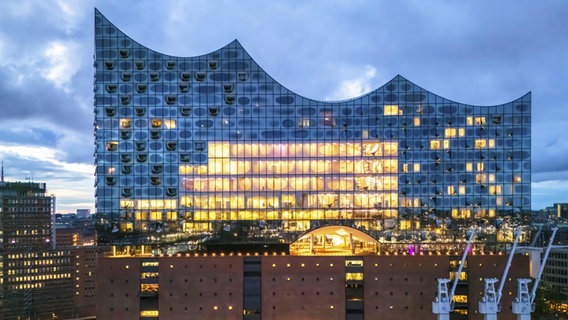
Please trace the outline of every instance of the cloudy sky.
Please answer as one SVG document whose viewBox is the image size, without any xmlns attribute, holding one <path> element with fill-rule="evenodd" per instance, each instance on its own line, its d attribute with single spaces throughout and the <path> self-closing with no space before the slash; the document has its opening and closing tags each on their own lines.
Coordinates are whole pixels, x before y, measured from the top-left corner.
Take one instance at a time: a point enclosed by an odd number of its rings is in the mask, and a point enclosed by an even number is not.
<svg viewBox="0 0 568 320">
<path fill-rule="evenodd" d="M 394 1 L 362 0 L 349 1 L 321 0 L 260 1 L 198 0 L 176 1 L 125 0 L 115 1 L 0 0 L 0 158 L 4 163 L 5 180 L 47 182 L 49 192 L 57 196 L 57 212 L 67 213 L 83 207 L 94 210 L 93 165 L 93 17 L 95 6 L 120 29 L 147 47 L 175 56 L 191 56 L 209 53 L 237 38 L 261 66 L 283 85 L 300 94 L 317 100 L 335 100 L 355 97 L 379 87 L 398 74 L 426 89 L 449 99 L 468 104 L 491 105 L 509 102 L 531 91 L 533 100 L 533 209 L 545 208 L 555 202 L 568 202 L 568 1 L 490 0 L 468 1 Z"/>
</svg>

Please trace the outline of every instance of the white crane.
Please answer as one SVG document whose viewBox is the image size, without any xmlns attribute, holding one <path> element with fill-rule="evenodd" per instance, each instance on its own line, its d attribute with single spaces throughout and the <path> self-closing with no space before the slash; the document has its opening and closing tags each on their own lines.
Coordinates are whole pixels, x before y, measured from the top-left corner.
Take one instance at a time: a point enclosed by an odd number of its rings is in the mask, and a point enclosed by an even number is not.
<svg viewBox="0 0 568 320">
<path fill-rule="evenodd" d="M 485 279 L 485 286 L 484 295 L 479 303 L 479 313 L 483 314 L 485 320 L 497 320 L 497 314 L 500 310 L 500 302 L 502 295 L 502 290 L 506 280 L 517 245 L 521 234 L 520 229 L 514 231 L 516 234 L 514 242 L 510 252 L 506 266 L 499 287 L 499 288 L 496 292 L 495 288 L 495 284 L 499 280 L 495 278 L 489 278 Z"/>
<path fill-rule="evenodd" d="M 451 280 L 447 278 L 437 278 L 438 286 L 437 295 L 435 299 L 432 303 L 432 312 L 437 315 L 437 320 L 449 320 L 449 315 L 452 310 L 453 312 L 453 299 L 456 288 L 466 259 L 470 249 L 473 238 L 475 235 L 475 231 L 471 229 L 471 233 L 470 235 L 454 280 L 451 291 L 448 291 L 447 285 Z"/>
<path fill-rule="evenodd" d="M 517 315 L 517 320 L 530 320 L 533 309 L 533 305 L 536 295 L 536 290 L 538 286 L 551 249 L 558 228 L 552 228 L 553 231 L 544 255 L 539 272 L 536 279 L 531 292 L 529 295 L 528 284 L 532 281 L 527 278 L 523 278 L 517 279 L 518 285 L 517 292 L 517 296 L 514 300 L 512 304 L 512 312 Z"/>
</svg>

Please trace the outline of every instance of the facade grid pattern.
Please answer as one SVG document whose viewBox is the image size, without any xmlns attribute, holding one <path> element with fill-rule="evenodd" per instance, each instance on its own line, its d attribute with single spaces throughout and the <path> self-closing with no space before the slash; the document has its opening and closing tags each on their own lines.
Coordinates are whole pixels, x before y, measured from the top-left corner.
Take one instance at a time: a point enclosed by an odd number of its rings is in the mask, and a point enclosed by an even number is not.
<svg viewBox="0 0 568 320">
<path fill-rule="evenodd" d="M 236 40 L 213 53 L 187 58 L 170 56 L 148 49 L 127 36 L 96 10 L 95 17 L 95 143 L 97 228 L 99 244 L 129 245 L 183 243 L 172 247 L 174 251 L 184 251 L 201 241 L 234 242 L 253 241 L 291 243 L 307 231 L 326 225 L 343 225 L 357 228 L 380 240 L 405 242 L 436 241 L 441 237 L 454 237 L 473 225 L 493 230 L 499 229 L 504 220 L 529 218 L 531 205 L 531 93 L 511 102 L 493 106 L 473 106 L 448 100 L 419 87 L 399 75 L 383 86 L 363 96 L 345 101 L 325 102 L 305 98 L 285 88 L 264 72 Z"/>
</svg>

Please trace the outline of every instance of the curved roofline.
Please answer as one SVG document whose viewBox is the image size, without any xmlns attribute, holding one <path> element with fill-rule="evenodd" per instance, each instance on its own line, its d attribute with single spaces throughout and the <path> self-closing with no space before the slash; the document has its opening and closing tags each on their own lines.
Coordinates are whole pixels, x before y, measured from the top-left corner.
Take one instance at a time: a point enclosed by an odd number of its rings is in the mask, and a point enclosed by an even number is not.
<svg viewBox="0 0 568 320">
<path fill-rule="evenodd" d="M 348 233 L 350 233 L 359 238 L 366 241 L 370 242 L 374 242 L 378 243 L 379 241 L 370 235 L 357 229 L 351 227 L 339 225 L 332 225 L 330 226 L 326 226 L 320 227 L 316 229 L 313 229 L 305 233 L 301 236 L 295 241 L 293 243 L 298 241 L 303 238 L 309 235 L 313 234 L 328 233 L 325 231 L 330 231 L 334 232 L 338 230 L 343 229 Z"/>
<path fill-rule="evenodd" d="M 187 58 L 188 59 L 198 58 L 212 55 L 225 49 L 235 46 L 243 50 L 251 59 L 259 70 L 265 73 L 267 76 L 284 89 L 301 98 L 309 101 L 334 105 L 347 103 L 363 99 L 376 93 L 393 82 L 403 80 L 413 85 L 421 91 L 424 91 L 451 104 L 459 104 L 474 107 L 487 107 L 492 108 L 501 106 L 529 98 L 531 98 L 531 91 L 511 101 L 492 105 L 477 105 L 460 102 L 446 98 L 421 87 L 413 82 L 398 74 L 381 86 L 359 96 L 340 100 L 335 100 L 331 101 L 327 100 L 320 100 L 307 97 L 297 93 L 285 86 L 273 77 L 263 68 L 256 61 L 237 39 L 235 39 L 223 46 L 211 52 L 194 56 L 179 56 L 167 54 L 161 52 L 142 44 L 128 35 L 113 23 L 99 10 L 95 6 L 95 14 L 99 14 L 109 23 L 135 43 L 148 50 L 169 57 L 181 59 Z"/>
</svg>

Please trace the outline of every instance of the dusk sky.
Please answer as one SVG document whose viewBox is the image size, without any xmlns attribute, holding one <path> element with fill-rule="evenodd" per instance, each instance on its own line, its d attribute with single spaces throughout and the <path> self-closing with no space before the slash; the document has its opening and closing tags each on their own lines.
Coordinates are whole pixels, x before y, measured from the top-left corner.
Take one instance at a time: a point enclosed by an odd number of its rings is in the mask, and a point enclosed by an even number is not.
<svg viewBox="0 0 568 320">
<path fill-rule="evenodd" d="M 532 208 L 540 209 L 558 202 L 568 202 L 568 1 L 491 0 L 469 1 L 388 1 L 366 0 L 344 1 L 211 1 L 207 0 L 191 1 L 88 1 L 0 0 L 0 158 L 4 163 L 5 180 L 46 182 L 50 194 L 56 195 L 56 212 L 67 213 L 83 208 L 94 210 L 93 63 L 94 44 L 93 19 L 95 6 L 120 29 L 135 40 L 151 49 L 171 55 L 185 57 L 209 53 L 237 39 L 265 71 L 290 90 L 315 100 L 338 100 L 356 97 L 379 87 L 399 74 L 423 88 L 448 99 L 472 105 L 493 105 L 507 103 L 532 91 Z"/>
</svg>

